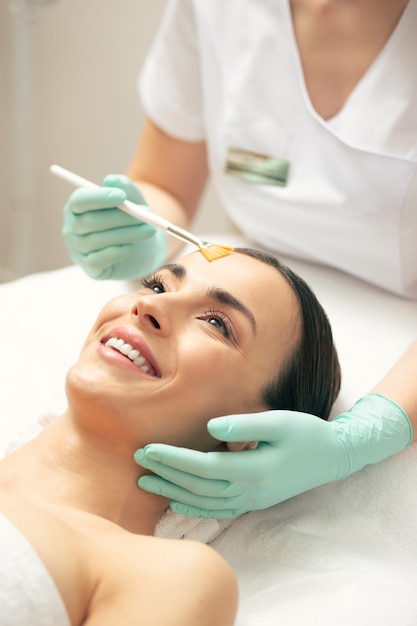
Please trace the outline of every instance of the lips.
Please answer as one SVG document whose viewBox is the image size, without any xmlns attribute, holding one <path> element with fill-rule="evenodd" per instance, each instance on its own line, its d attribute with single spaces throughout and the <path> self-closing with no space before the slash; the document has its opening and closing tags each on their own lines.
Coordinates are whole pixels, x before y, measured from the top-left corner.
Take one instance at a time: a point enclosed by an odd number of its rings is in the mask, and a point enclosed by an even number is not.
<svg viewBox="0 0 417 626">
<path fill-rule="evenodd" d="M 160 377 L 160 373 L 155 361 L 148 348 L 143 341 L 141 337 L 135 336 L 127 329 L 115 329 L 103 339 L 102 343 L 107 346 L 123 355 L 128 359 L 143 372 L 150 376 L 156 377 Z"/>
</svg>

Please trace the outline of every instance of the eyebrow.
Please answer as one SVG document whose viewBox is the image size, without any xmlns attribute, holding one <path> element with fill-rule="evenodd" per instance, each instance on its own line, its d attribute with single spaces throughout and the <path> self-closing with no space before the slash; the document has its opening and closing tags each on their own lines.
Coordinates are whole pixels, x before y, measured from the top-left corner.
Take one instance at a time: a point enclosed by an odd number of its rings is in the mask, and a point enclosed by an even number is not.
<svg viewBox="0 0 417 626">
<path fill-rule="evenodd" d="M 228 291 L 220 287 L 212 286 L 207 291 L 207 296 L 212 300 L 218 303 L 232 308 L 244 314 L 250 322 L 254 333 L 256 333 L 257 327 L 256 320 L 250 309 Z M 177 263 L 165 264 L 161 269 L 166 269 L 178 279 L 182 281 L 186 278 L 187 274 L 186 268 L 182 265 Z"/>
</svg>

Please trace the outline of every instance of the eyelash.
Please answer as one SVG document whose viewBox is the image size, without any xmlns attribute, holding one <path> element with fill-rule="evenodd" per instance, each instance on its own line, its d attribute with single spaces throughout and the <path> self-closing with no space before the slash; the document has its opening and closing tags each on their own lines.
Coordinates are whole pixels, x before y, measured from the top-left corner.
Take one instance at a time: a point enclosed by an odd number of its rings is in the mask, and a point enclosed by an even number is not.
<svg viewBox="0 0 417 626">
<path fill-rule="evenodd" d="M 160 275 L 156 274 L 150 276 L 141 278 L 141 282 L 142 286 L 149 289 L 154 290 L 155 287 L 159 287 L 162 291 L 163 294 L 166 290 L 166 285 L 162 279 Z M 154 292 L 157 293 L 159 292 Z"/>
<path fill-rule="evenodd" d="M 223 325 L 224 331 L 218 330 L 228 339 L 234 340 L 234 336 L 231 323 L 228 317 L 221 311 L 211 309 L 198 318 L 198 319 L 207 321 L 211 319 L 215 319 Z M 166 290 L 166 285 L 159 274 L 155 274 L 141 279 L 141 283 L 143 287 L 151 290 L 157 293 L 164 293 Z M 155 288 L 160 288 L 161 292 L 156 292 Z"/>
</svg>

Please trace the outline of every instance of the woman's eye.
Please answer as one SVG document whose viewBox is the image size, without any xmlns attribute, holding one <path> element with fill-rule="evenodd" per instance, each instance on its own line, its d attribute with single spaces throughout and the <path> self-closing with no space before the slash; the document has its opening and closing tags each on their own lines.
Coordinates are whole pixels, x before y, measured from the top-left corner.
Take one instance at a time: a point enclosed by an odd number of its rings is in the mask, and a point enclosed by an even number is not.
<svg viewBox="0 0 417 626">
<path fill-rule="evenodd" d="M 200 319 L 203 319 L 220 332 L 227 338 L 233 338 L 233 335 L 231 325 L 227 317 L 220 313 L 207 313 L 206 315 L 201 317 Z"/>
<path fill-rule="evenodd" d="M 149 289 L 158 294 L 165 292 L 165 286 L 163 282 L 159 277 L 155 276 L 151 276 L 149 277 L 145 277 L 141 279 L 141 283 L 143 287 Z"/>
</svg>

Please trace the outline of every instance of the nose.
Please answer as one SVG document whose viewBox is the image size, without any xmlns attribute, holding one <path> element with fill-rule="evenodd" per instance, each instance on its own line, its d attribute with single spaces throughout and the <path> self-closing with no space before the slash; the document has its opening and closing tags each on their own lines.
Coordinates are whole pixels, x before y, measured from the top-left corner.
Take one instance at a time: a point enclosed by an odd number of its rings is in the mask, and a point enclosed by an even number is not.
<svg viewBox="0 0 417 626">
<path fill-rule="evenodd" d="M 136 322 L 140 327 L 156 333 L 160 336 L 168 336 L 171 331 L 171 322 L 168 307 L 168 302 L 164 299 L 163 295 L 147 296 L 138 296 L 138 297 L 132 308 L 131 315 L 135 318 Z"/>
</svg>

